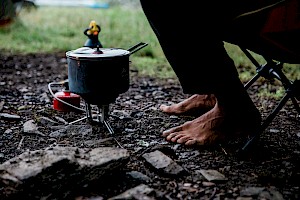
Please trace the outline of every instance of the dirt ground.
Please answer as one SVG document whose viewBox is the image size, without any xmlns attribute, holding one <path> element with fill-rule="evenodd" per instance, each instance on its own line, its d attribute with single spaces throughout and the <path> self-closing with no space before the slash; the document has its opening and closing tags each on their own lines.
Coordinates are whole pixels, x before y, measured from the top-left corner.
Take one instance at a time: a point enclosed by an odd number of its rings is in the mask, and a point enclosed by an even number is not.
<svg viewBox="0 0 300 200">
<path fill-rule="evenodd" d="M 246 156 L 237 155 L 235 151 L 245 143 L 241 138 L 215 147 L 190 148 L 166 142 L 161 136 L 162 131 L 192 119 L 191 117 L 185 117 L 169 116 L 159 111 L 158 106 L 162 103 L 178 102 L 186 97 L 182 92 L 179 84 L 176 79 L 163 80 L 152 77 L 143 77 L 131 67 L 130 76 L 130 87 L 128 91 L 119 95 L 115 102 L 110 103 L 110 114 L 107 120 L 114 131 L 114 137 L 122 146 L 131 152 L 132 157 L 124 169 L 109 177 L 110 182 L 103 179 L 97 183 L 97 187 L 83 187 L 72 194 L 68 194 L 70 199 L 86 199 L 93 196 L 99 196 L 99 199 L 106 199 L 116 195 L 138 184 L 137 182 L 129 182 L 122 178 L 125 172 L 139 171 L 151 178 L 147 185 L 155 189 L 154 199 L 300 199 L 300 121 L 299 116 L 290 101 L 284 107 L 259 138 L 254 147 Z M 0 53 L 0 113 L 7 113 L 20 116 L 20 120 L 14 120 L 0 119 L 0 164 L 28 150 L 42 149 L 51 146 L 70 146 L 94 148 L 100 146 L 120 146 L 116 143 L 95 143 L 91 141 L 112 137 L 105 126 L 99 125 L 93 129 L 93 133 L 84 137 L 71 136 L 55 139 L 48 137 L 49 127 L 39 123 L 39 130 L 46 135 L 23 134 L 23 124 L 28 120 L 46 117 L 57 121 L 59 117 L 68 122 L 72 122 L 85 116 L 85 112 L 60 112 L 53 109 L 52 102 L 53 98 L 48 89 L 48 83 L 65 80 L 67 76 L 67 64 L 64 53 L 25 55 L 12 55 Z M 170 177 L 159 174 L 146 164 L 140 155 L 155 149 L 159 149 L 183 167 L 188 172 L 182 176 Z M 272 91 L 276 91 L 277 86 L 271 86 L 265 81 L 260 81 L 248 90 L 264 118 L 276 104 L 278 100 L 257 95 L 257 87 L 266 87 Z M 224 182 L 211 183 L 196 176 L 195 172 L 201 169 L 216 169 L 228 179 Z M 278 191 L 281 195 L 258 197 L 253 194 L 252 197 L 241 197 L 241 191 L 249 187 L 272 189 Z M 86 121 L 81 121 L 77 123 L 85 125 Z"/>
</svg>

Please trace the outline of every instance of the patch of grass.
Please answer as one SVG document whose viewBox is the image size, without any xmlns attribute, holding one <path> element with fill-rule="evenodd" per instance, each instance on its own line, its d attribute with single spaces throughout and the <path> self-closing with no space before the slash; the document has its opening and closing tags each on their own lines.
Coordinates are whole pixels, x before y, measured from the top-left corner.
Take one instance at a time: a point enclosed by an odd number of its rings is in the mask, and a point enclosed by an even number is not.
<svg viewBox="0 0 300 200">
<path fill-rule="evenodd" d="M 139 73 L 143 75 L 147 75 L 155 77 L 164 78 L 172 78 L 176 76 L 174 72 L 171 67 L 166 60 L 167 59 L 155 59 L 148 57 L 142 57 L 138 58 L 134 57 L 136 58 L 131 59 L 134 64 L 133 67 L 138 70 Z"/>
<path fill-rule="evenodd" d="M 117 7 L 110 9 L 71 8 L 41 7 L 36 10 L 32 10 L 29 12 L 21 12 L 15 22 L 9 26 L 0 30 L 0 40 L 2 49 L 9 49 L 11 52 L 26 53 L 64 51 L 81 47 L 87 38 L 82 32 L 88 27 L 90 20 L 95 20 L 101 26 L 102 30 L 99 35 L 100 42 L 106 47 L 113 47 L 126 48 L 141 41 L 151 43 L 152 54 L 156 54 L 158 46 L 155 36 L 153 35 L 144 15 L 141 10 L 124 9 Z"/>
<path fill-rule="evenodd" d="M 280 99 L 285 95 L 285 91 L 283 87 L 278 88 L 275 92 L 269 92 L 271 91 L 266 88 L 259 89 L 258 94 L 258 96 L 263 97 L 271 97 L 271 98 L 279 100 Z"/>
</svg>

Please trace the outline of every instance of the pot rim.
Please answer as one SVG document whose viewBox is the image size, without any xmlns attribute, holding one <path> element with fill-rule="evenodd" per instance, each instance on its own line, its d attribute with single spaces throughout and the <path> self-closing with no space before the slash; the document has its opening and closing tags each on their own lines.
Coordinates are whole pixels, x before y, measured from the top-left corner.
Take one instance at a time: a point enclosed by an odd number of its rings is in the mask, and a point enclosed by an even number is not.
<svg viewBox="0 0 300 200">
<path fill-rule="evenodd" d="M 119 48 L 101 48 L 97 49 L 88 47 L 81 47 L 81 48 L 74 50 L 68 51 L 67 50 L 66 55 L 68 58 L 79 59 L 101 59 L 110 58 L 121 57 L 125 56 L 130 55 L 131 52 L 130 51 Z"/>
</svg>

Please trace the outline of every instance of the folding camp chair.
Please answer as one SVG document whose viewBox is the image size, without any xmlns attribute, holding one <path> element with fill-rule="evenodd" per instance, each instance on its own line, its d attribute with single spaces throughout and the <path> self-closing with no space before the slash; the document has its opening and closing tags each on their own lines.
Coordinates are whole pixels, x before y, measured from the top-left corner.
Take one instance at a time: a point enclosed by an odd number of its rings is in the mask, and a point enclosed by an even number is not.
<svg viewBox="0 0 300 200">
<path fill-rule="evenodd" d="M 264 8 L 242 14 L 231 24 L 225 41 L 239 46 L 244 53 L 256 67 L 256 73 L 254 77 L 244 85 L 247 90 L 258 78 L 263 77 L 269 80 L 273 80 L 276 79 L 280 81 L 285 90 L 285 94 L 275 107 L 263 121 L 258 131 L 252 135 L 242 147 L 239 152 L 245 152 L 249 147 L 269 125 L 284 106 L 290 99 L 300 116 L 300 110 L 298 101 L 300 101 L 300 80 L 289 80 L 283 71 L 283 63 L 294 64 L 300 64 L 300 0 L 282 0 L 270 5 L 264 7 Z M 265 59 L 266 63 L 262 65 L 252 56 L 251 51 L 260 55 Z"/>
</svg>

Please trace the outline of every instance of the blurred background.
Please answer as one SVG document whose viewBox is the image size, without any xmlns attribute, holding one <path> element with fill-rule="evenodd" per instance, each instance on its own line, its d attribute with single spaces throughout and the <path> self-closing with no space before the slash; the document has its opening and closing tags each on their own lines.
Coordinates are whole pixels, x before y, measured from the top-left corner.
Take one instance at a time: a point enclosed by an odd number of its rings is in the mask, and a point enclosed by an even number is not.
<svg viewBox="0 0 300 200">
<path fill-rule="evenodd" d="M 0 51 L 13 54 L 43 53 L 51 53 L 64 52 L 82 47 L 87 38 L 83 32 L 89 25 L 89 23 L 94 19 L 101 28 L 99 35 L 99 39 L 103 47 L 107 47 L 122 48 L 126 49 L 140 42 L 148 43 L 147 47 L 132 55 L 131 58 L 141 74 L 166 78 L 175 76 L 167 61 L 155 36 L 147 21 L 145 16 L 140 6 L 139 0 L 34 0 L 1 0 L 0 19 Z M 251 62 L 238 47 L 232 44 L 225 43 L 225 47 L 229 55 L 233 59 L 238 70 L 242 81 L 247 82 L 257 71 Z M 291 79 L 300 79 L 299 66 L 294 68 L 294 65 L 285 64 L 285 70 Z M 254 57 L 263 63 L 264 61 L 259 55 L 252 53 Z M 179 44 L 184 44 L 184 38 L 180 38 Z"/>
<path fill-rule="evenodd" d="M 140 42 L 144 42 L 149 44 L 147 47 L 131 56 L 131 57 L 141 73 L 154 74 L 164 77 L 175 76 L 164 56 L 156 38 L 145 17 L 140 6 L 139 0 L 102 0 L 98 1 L 90 0 L 27 0 L 1 0 L 0 27 L 0 51 L 13 54 L 22 53 L 22 54 L 35 53 L 51 53 L 64 52 L 82 47 L 87 38 L 83 33 L 93 19 L 101 28 L 99 35 L 99 39 L 103 47 L 128 48 Z"/>
</svg>

